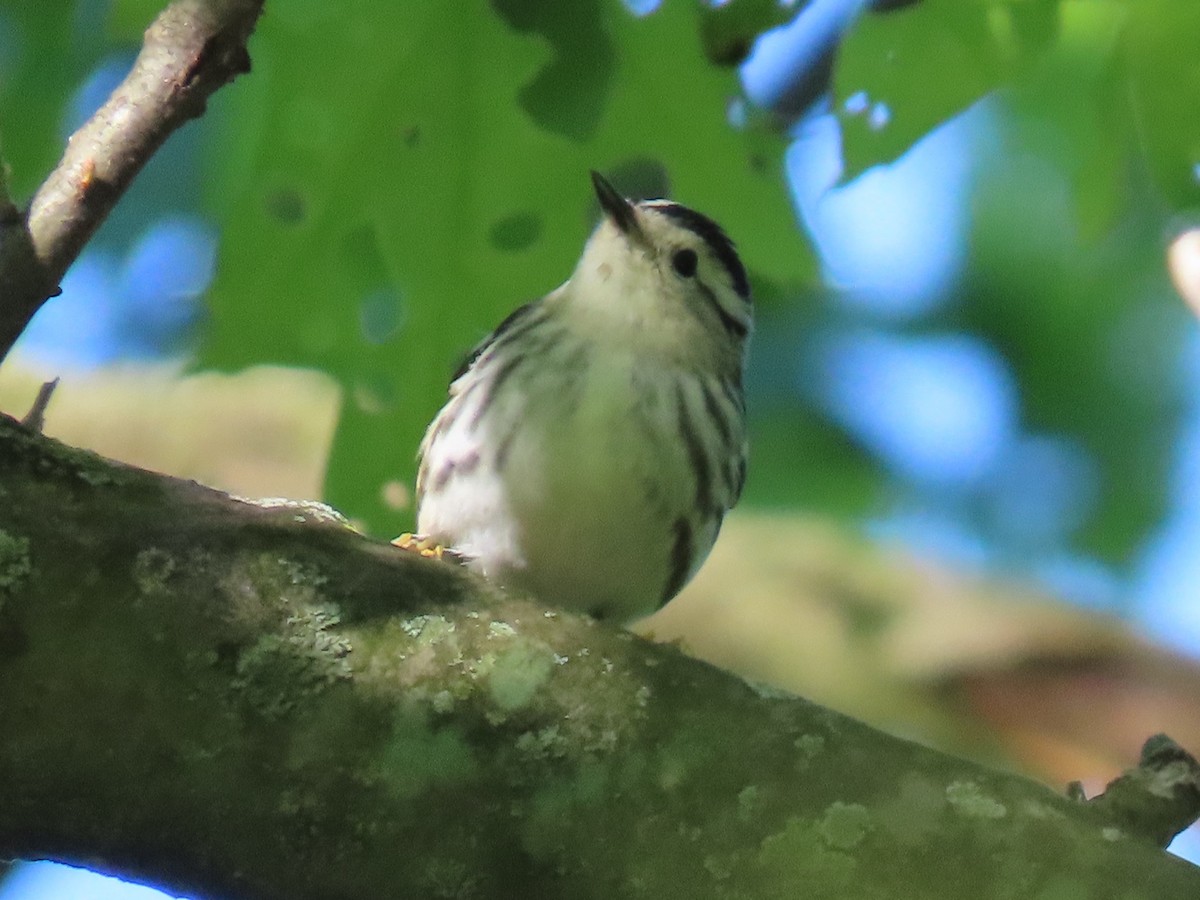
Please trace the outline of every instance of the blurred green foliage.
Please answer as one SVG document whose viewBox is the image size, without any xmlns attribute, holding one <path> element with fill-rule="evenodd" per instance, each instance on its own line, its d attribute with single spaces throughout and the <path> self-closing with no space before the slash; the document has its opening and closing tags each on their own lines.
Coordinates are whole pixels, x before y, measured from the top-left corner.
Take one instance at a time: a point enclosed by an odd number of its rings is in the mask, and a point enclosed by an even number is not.
<svg viewBox="0 0 1200 900">
<path fill-rule="evenodd" d="M 597 213 L 586 170 L 602 169 L 630 192 L 665 193 L 712 214 L 740 242 L 763 314 L 754 359 L 760 387 L 749 502 L 813 507 L 847 517 L 879 508 L 893 488 L 869 454 L 795 397 L 794 336 L 824 321 L 813 260 L 796 224 L 783 171 L 784 137 L 760 126 L 732 128 L 739 87 L 731 64 L 784 13 L 776 2 L 737 0 L 715 9 L 680 0 L 637 18 L 617 0 L 472 0 L 407 2 L 270 0 L 251 46 L 254 72 L 220 93 L 190 139 L 202 141 L 206 205 L 221 233 L 219 265 L 198 365 L 230 370 L 266 362 L 322 368 L 344 385 L 346 398 L 328 473 L 327 499 L 383 536 L 410 526 L 413 511 L 387 506 L 384 485 L 412 483 L 415 447 L 459 360 L 509 309 L 566 279 Z M 897 157 L 932 129 L 985 96 L 999 94 L 1010 127 L 995 168 L 977 179 L 965 277 L 954 303 L 906 326 L 910 331 L 965 330 L 998 348 L 1017 374 L 1024 428 L 1076 439 L 1099 461 L 1104 496 L 1081 536 L 1082 546 L 1115 561 L 1126 557 L 1163 508 L 1165 475 L 1183 398 L 1177 359 L 1187 316 L 1171 303 L 1162 264 L 1163 228 L 1199 204 L 1195 166 L 1200 160 L 1200 4 L 1178 0 L 925 0 L 859 19 L 838 50 L 830 89 L 843 127 L 844 179 Z M 162 0 L 118 0 L 72 4 L 9 0 L 3 7 L 20 40 L 0 34 L 0 126 L 17 196 L 27 195 L 58 155 L 64 102 L 105 55 L 133 49 Z M 846 99 L 860 93 L 888 109 L 885 127 L 847 112 Z"/>
<path fill-rule="evenodd" d="M 1029 47 L 992 27 L 996 14 L 1019 17 L 1032 8 L 1046 6 L 1038 0 L 1010 3 L 951 0 L 923 0 L 918 4 L 887 15 L 864 16 L 856 23 L 838 55 L 834 70 L 835 107 L 842 110 L 844 177 L 849 180 L 871 166 L 896 158 L 927 132 L 993 90 L 1007 83 L 1033 57 Z M 887 127 L 872 127 L 867 117 L 845 114 L 845 99 L 860 93 L 886 106 L 889 116 Z"/>
<path fill-rule="evenodd" d="M 1188 401 L 1184 372 L 1188 315 L 1172 294 L 1163 267 L 1164 240 L 1177 217 L 1192 217 L 1200 203 L 1200 68 L 1192 37 L 1200 36 L 1200 4 L 1125 0 L 1031 0 L 963 3 L 958 0 L 928 0 L 893 16 L 864 17 L 847 38 L 834 75 L 835 107 L 860 90 L 893 113 L 886 127 L 873 129 L 865 117 L 842 114 L 846 177 L 901 154 L 933 126 L 998 88 L 1010 131 L 997 153 L 1001 171 L 982 173 L 972 200 L 971 252 L 958 302 L 944 321 L 989 339 L 1004 355 L 1019 377 L 1024 424 L 1036 432 L 1066 435 L 1080 443 L 1099 463 L 1103 488 L 1095 511 L 1078 534 L 1078 545 L 1110 561 L 1127 561 L 1150 526 L 1161 517 L 1180 416 Z"/>
<path fill-rule="evenodd" d="M 72 15 L 59 3 L 46 3 L 39 0 L 12 0 L 0 6 L 10 19 L 9 26 L 0 33 L 0 135 L 5 162 L 11 167 L 11 189 L 15 198 L 30 196 L 62 153 L 60 136 L 65 104 L 107 49 L 105 42 L 93 39 L 99 29 L 80 28 L 88 24 L 83 13 Z"/>
<path fill-rule="evenodd" d="M 220 270 L 211 297 L 213 321 L 200 364 L 232 369 L 265 360 L 323 368 L 344 383 L 348 392 L 327 478 L 328 499 L 385 534 L 411 523 L 411 511 L 386 509 L 382 489 L 388 482 L 412 483 L 415 450 L 425 425 L 443 401 L 448 376 L 471 347 L 514 306 L 565 281 L 597 214 L 587 170 L 605 169 L 628 189 L 670 193 L 718 216 L 743 243 L 747 264 L 768 277 L 797 283 L 809 267 L 785 191 L 779 138 L 737 133 L 726 122 L 726 107 L 736 93 L 735 75 L 707 63 L 696 40 L 697 9 L 677 2 L 641 20 L 611 1 L 552 4 L 499 0 L 456 3 L 273 4 L 253 42 L 254 72 L 215 104 L 209 187 L 223 231 Z"/>
<path fill-rule="evenodd" d="M 1061 128 L 1059 162 L 1078 170 L 1079 211 L 1085 220 L 1113 213 L 1112 191 L 1131 155 L 1148 168 L 1165 202 L 1175 208 L 1197 204 L 1196 164 L 1200 161 L 1200 126 L 1193 123 L 1200 108 L 1200 79 L 1194 40 L 1200 36 L 1200 4 L 1168 0 L 926 0 L 892 15 L 863 16 L 842 46 L 834 78 L 835 103 L 861 91 L 893 113 L 886 128 L 872 128 L 863 116 L 842 115 L 847 179 L 869 167 L 895 158 L 936 125 L 997 88 L 1012 87 L 1024 97 L 1027 115 L 1048 117 Z"/>
</svg>

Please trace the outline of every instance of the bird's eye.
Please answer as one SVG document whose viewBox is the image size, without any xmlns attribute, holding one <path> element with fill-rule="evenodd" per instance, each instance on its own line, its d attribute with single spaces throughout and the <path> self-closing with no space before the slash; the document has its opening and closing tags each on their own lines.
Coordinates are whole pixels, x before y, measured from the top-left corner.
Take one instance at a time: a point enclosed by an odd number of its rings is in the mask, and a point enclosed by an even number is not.
<svg viewBox="0 0 1200 900">
<path fill-rule="evenodd" d="M 691 277 L 696 273 L 698 262 L 697 253 L 691 249 L 682 249 L 675 252 L 672 257 L 672 265 L 677 274 L 683 277 Z"/>
</svg>

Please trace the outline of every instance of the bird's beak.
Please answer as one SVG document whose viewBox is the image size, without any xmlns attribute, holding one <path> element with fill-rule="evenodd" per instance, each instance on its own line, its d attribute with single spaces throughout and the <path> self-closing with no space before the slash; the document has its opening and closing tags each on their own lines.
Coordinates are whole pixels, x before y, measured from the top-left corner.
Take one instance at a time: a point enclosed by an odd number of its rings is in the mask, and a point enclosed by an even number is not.
<svg viewBox="0 0 1200 900">
<path fill-rule="evenodd" d="M 593 170 L 591 176 L 599 203 L 605 214 L 621 232 L 632 238 L 641 238 L 641 228 L 637 220 L 634 205 L 619 193 L 603 176 Z"/>
</svg>

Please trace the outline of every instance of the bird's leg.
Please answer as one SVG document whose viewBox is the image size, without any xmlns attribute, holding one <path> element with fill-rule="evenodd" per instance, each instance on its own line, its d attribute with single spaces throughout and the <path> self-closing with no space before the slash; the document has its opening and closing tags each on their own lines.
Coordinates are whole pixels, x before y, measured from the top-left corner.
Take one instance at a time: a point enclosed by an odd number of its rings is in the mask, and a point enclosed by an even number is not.
<svg viewBox="0 0 1200 900">
<path fill-rule="evenodd" d="M 415 534 L 406 532 L 393 539 L 390 543 L 401 550 L 415 553 L 427 558 L 436 559 L 463 565 L 467 562 L 462 555 L 451 548 L 443 546 L 430 537 Z"/>
</svg>

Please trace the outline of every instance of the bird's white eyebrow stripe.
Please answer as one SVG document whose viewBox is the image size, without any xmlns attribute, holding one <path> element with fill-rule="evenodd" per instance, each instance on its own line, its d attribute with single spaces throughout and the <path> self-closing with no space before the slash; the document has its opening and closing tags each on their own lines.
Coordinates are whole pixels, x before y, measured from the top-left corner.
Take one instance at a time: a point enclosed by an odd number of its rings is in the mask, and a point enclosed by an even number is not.
<svg viewBox="0 0 1200 900">
<path fill-rule="evenodd" d="M 736 251 L 735 245 L 720 225 L 710 218 L 687 207 L 670 201 L 661 201 L 645 205 L 666 216 L 680 226 L 697 235 L 708 247 L 727 272 L 735 292 L 744 300 L 750 302 L 750 290 L 747 273 Z"/>
<path fill-rule="evenodd" d="M 728 312 L 721 304 L 714 292 L 702 283 L 697 283 L 697 287 L 710 303 L 724 327 L 731 336 L 743 339 L 748 335 L 748 327 Z"/>
</svg>

